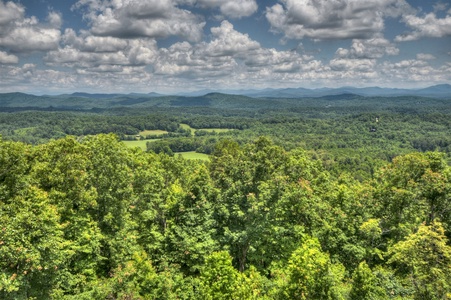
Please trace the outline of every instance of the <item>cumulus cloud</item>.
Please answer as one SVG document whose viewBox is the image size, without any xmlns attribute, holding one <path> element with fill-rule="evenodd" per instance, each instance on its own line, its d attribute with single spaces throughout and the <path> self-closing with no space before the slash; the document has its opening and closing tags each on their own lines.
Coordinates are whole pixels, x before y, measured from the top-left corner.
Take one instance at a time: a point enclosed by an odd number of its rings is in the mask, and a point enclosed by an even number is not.
<svg viewBox="0 0 451 300">
<path fill-rule="evenodd" d="M 178 76 L 200 80 L 221 76 L 232 76 L 237 66 L 236 61 L 230 56 L 220 56 L 214 57 L 202 55 L 202 52 L 200 47 L 192 45 L 186 42 L 177 43 L 168 48 L 164 48 L 160 50 L 160 55 L 154 66 L 156 74 L 165 75 Z"/>
<path fill-rule="evenodd" d="M 202 32 L 205 22 L 199 17 L 187 10 L 177 8 L 171 0 L 150 0 L 146 1 L 132 0 L 117 0 L 113 1 L 91 0 L 81 0 L 73 6 L 76 9 L 81 9 L 87 6 L 88 8 L 84 14 L 84 18 L 89 20 L 92 34 L 100 36 L 109 36 L 121 38 L 135 38 L 139 37 L 156 38 L 163 38 L 171 36 L 179 36 L 187 39 L 191 41 L 199 41 L 202 36 Z"/>
<path fill-rule="evenodd" d="M 0 82 L 0 87 L 7 89 L 11 84 L 14 84 L 14 87 L 20 86 L 29 82 L 36 79 L 34 75 L 36 69 L 36 65 L 32 64 L 25 64 L 22 66 L 5 66 L 0 69 L 0 76 L 2 79 Z"/>
<path fill-rule="evenodd" d="M 25 10 L 23 6 L 9 2 L 4 3 L 0 0 L 0 46 L 12 52 L 18 53 L 22 52 L 43 51 L 54 49 L 58 47 L 61 35 L 59 28 L 62 22 L 61 16 L 55 12 L 50 12 L 47 18 L 48 23 L 42 23 L 34 16 L 27 18 L 24 16 Z"/>
<path fill-rule="evenodd" d="M 6 32 L 9 27 L 13 25 L 14 21 L 23 18 L 25 10 L 25 9 L 22 5 L 11 2 L 10 1 L 5 3 L 1 0 L 0 1 L 0 35 L 2 35 L 2 33 Z"/>
<path fill-rule="evenodd" d="M 39 69 L 33 64 L 25 64 L 22 66 L 6 66 L 0 69 L 0 76 L 2 79 L 0 82 L 0 87 L 3 91 L 18 92 L 16 91 L 39 93 L 60 93 L 66 91 L 71 92 L 85 86 L 87 87 L 96 85 L 100 83 L 94 79 L 96 78 L 79 76 L 73 72 L 61 71 L 46 69 Z"/>
<path fill-rule="evenodd" d="M 434 12 L 444 11 L 448 8 L 449 4 L 447 3 L 439 2 L 433 5 Z"/>
<path fill-rule="evenodd" d="M 372 59 L 358 59 L 340 58 L 336 58 L 330 61 L 330 67 L 335 71 L 343 71 L 347 72 L 352 71 L 356 71 L 366 73 L 370 72 L 374 72 L 374 68 L 376 64 L 376 60 Z"/>
<path fill-rule="evenodd" d="M 371 59 L 380 58 L 386 55 L 398 55 L 400 50 L 396 47 L 386 39 L 382 37 L 378 36 L 367 40 L 354 39 L 350 49 L 339 48 L 335 53 L 337 57 L 342 58 L 351 58 L 358 59 L 363 58 L 363 59 L 367 58 Z"/>
<path fill-rule="evenodd" d="M 394 17 L 405 23 L 413 31 L 395 39 L 399 41 L 420 38 L 427 36 L 445 36 L 449 35 L 446 5 L 436 5 L 434 13 L 417 17 L 405 0 L 327 0 L 279 0 L 265 11 L 273 31 L 282 33 L 285 39 L 310 38 L 314 40 L 337 39 L 349 39 L 347 47 L 341 42 L 334 55 L 325 49 L 310 50 L 316 55 L 307 55 L 302 47 L 284 50 L 265 47 L 251 36 L 235 29 L 231 20 L 253 15 L 257 10 L 257 0 L 79 0 L 72 8 L 81 11 L 87 24 L 86 30 L 65 29 L 62 33 L 63 16 L 59 12 L 50 11 L 44 20 L 25 15 L 25 8 L 16 2 L 0 0 L 0 86 L 5 92 L 11 85 L 16 90 L 41 90 L 50 91 L 64 87 L 67 91 L 82 90 L 97 91 L 101 90 L 129 92 L 131 87 L 136 91 L 144 92 L 156 87 L 161 92 L 218 87 L 238 88 L 249 87 L 255 88 L 272 86 L 285 87 L 314 84 L 331 86 L 356 85 L 392 85 L 399 82 L 408 84 L 446 82 L 451 80 L 451 63 L 430 62 L 443 57 L 419 52 L 414 60 L 393 57 L 383 62 L 384 57 L 400 55 L 400 51 L 395 43 L 383 37 L 385 18 Z M 47 53 L 34 55 L 33 59 L 42 57 L 46 66 L 30 64 L 19 65 L 23 55 L 36 50 Z M 204 36 L 205 18 L 195 13 L 213 16 L 223 21 Z M 157 39 L 173 36 L 179 37 L 172 45 L 158 46 Z M 330 41 L 315 43 L 315 48 L 320 48 Z M 331 54 L 333 59 L 326 59 Z"/>
<path fill-rule="evenodd" d="M 260 48 L 260 44 L 257 42 L 250 39 L 248 35 L 236 31 L 231 23 L 227 21 L 223 21 L 219 27 L 215 27 L 211 28 L 211 31 L 214 37 L 214 38 L 211 42 L 207 44 L 204 51 L 206 55 L 211 56 L 233 56 L 240 53 L 246 53 L 253 50 Z"/>
<path fill-rule="evenodd" d="M 65 45 L 70 46 L 81 51 L 88 52 L 115 52 L 124 50 L 128 44 L 127 40 L 111 37 L 105 37 L 93 36 L 86 31 L 82 31 L 79 37 L 74 30 L 69 28 L 70 29 L 66 29 L 62 37 L 62 40 Z"/>
<path fill-rule="evenodd" d="M 208 8 L 210 9 L 214 8 L 218 8 L 223 16 L 234 19 L 237 18 L 247 17 L 253 14 L 258 10 L 258 6 L 256 0 L 175 0 L 178 4 L 182 4 L 204 8 Z"/>
<path fill-rule="evenodd" d="M 51 28 L 60 28 L 62 25 L 63 21 L 62 16 L 60 13 L 52 11 L 50 11 L 47 17 L 47 20 Z"/>
<path fill-rule="evenodd" d="M 62 66 L 79 68 L 102 72 L 109 70 L 113 72 L 121 70 L 123 66 L 141 66 L 153 63 L 158 54 L 158 50 L 155 39 L 122 39 L 111 37 L 94 36 L 83 30 L 79 36 L 71 29 L 66 29 L 62 39 L 65 47 L 52 51 L 48 52 L 44 59 L 49 66 Z"/>
<path fill-rule="evenodd" d="M 247 84 L 263 84 L 263 82 L 281 80 L 286 84 L 291 81 L 307 78 L 313 74 L 319 74 L 324 67 L 320 61 L 315 60 L 311 57 L 295 51 L 283 51 L 264 48 L 257 42 L 253 40 L 246 34 L 241 33 L 235 30 L 230 22 L 224 20 L 220 26 L 211 29 L 212 35 L 211 41 L 192 44 L 185 42 L 177 43 L 168 48 L 160 49 L 159 57 L 154 64 L 155 74 L 174 78 L 195 80 L 197 84 L 201 82 L 218 83 L 237 86 L 241 82 Z"/>
<path fill-rule="evenodd" d="M 228 17 L 235 18 L 239 18 L 249 16 L 256 12 L 258 8 L 257 4 L 255 0 L 228 0 L 230 1 L 225 1 L 220 5 L 220 9 L 221 13 Z"/>
<path fill-rule="evenodd" d="M 0 64 L 17 64 L 19 61 L 18 57 L 14 55 L 9 54 L 3 51 L 0 51 Z"/>
<path fill-rule="evenodd" d="M 372 37 L 373 35 L 381 32 L 384 28 L 384 17 L 395 17 L 400 15 L 406 10 L 410 10 L 410 6 L 403 0 L 373 0 L 369 1 L 353 0 L 335 0 L 327 1 L 305 0 L 281 0 L 282 4 L 277 4 L 266 9 L 266 18 L 270 22 L 273 31 L 283 33 L 287 39 L 301 39 L 305 37 L 316 39 L 364 39 Z"/>
<path fill-rule="evenodd" d="M 50 28 L 44 28 L 29 26 L 22 26 L 15 28 L 5 36 L 0 38 L 0 45 L 8 49 L 13 52 L 21 52 L 44 51 L 54 49 L 58 47 L 61 34 L 59 30 Z"/>
<path fill-rule="evenodd" d="M 297 73 L 303 73 L 311 71 L 320 71 L 322 67 L 322 63 L 320 61 L 316 60 L 309 56 L 301 54 L 296 51 L 279 51 L 275 49 L 268 49 L 262 48 L 247 56 L 244 62 L 247 67 L 249 72 L 257 72 L 261 73 L 264 72 L 268 74 L 289 74 L 292 76 Z"/>
<path fill-rule="evenodd" d="M 451 79 L 450 72 L 451 67 L 448 65 L 444 65 L 439 68 L 433 68 L 427 61 L 415 59 L 410 60 L 404 60 L 392 63 L 388 62 L 384 62 L 381 66 L 381 77 L 385 77 L 389 80 L 400 82 L 405 82 L 427 84 L 435 84 L 438 82 L 446 82 Z"/>
<path fill-rule="evenodd" d="M 65 47 L 56 51 L 50 51 L 43 59 L 51 66 L 55 66 L 60 65 L 68 67 L 78 67 L 83 68 L 96 67 L 102 65 L 125 65 L 129 63 L 127 58 L 123 52 L 99 53 L 95 53 L 83 52 L 73 48 L 69 47 Z"/>
<path fill-rule="evenodd" d="M 433 55 L 432 54 L 418 53 L 416 56 L 417 59 L 420 60 L 433 60 L 437 58 Z"/>
<path fill-rule="evenodd" d="M 279 77 L 283 74 L 293 74 L 310 71 L 321 68 L 321 62 L 315 61 L 311 57 L 301 54 L 296 51 L 282 51 L 264 48 L 257 42 L 253 40 L 246 34 L 236 31 L 231 23 L 227 21 L 223 21 L 220 26 L 211 28 L 212 38 L 211 42 L 203 42 L 192 45 L 187 42 L 177 43 L 166 49 L 160 49 L 160 55 L 154 66 L 157 74 L 186 77 L 199 79 L 224 78 L 251 78 L 268 78 L 272 76 Z"/>
<path fill-rule="evenodd" d="M 432 37 L 439 38 L 447 36 L 451 36 L 451 16 L 449 11 L 447 16 L 443 18 L 437 18 L 436 13 L 428 13 L 423 17 L 419 17 L 415 15 L 407 15 L 402 18 L 403 22 L 409 27 L 414 30 L 412 32 L 397 36 L 394 40 L 399 42 L 406 41 L 412 41 L 417 40 L 424 37 Z"/>
</svg>

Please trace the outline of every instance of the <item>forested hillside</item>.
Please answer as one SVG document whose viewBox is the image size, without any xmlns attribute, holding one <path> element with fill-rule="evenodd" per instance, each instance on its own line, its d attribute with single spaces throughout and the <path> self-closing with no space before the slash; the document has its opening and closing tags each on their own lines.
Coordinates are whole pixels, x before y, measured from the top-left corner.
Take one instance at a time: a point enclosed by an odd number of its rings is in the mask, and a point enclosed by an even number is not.
<svg viewBox="0 0 451 300">
<path fill-rule="evenodd" d="M 446 299 L 451 298 L 451 109 L 450 100 L 419 97 L 366 97 L 348 94 L 311 98 L 263 99 L 213 93 L 200 97 L 124 95 L 87 95 L 37 96 L 18 94 L 0 94 L 0 299 Z M 188 151 L 202 153 L 204 160 L 182 158 Z"/>
<path fill-rule="evenodd" d="M 96 135 L 79 139 L 67 137 L 36 146 L 8 141 L 0 141 L 0 299 L 448 299 L 451 295 L 451 247 L 449 241 L 451 231 L 451 170 L 442 154 L 436 152 L 414 153 L 399 156 L 375 171 L 371 179 L 360 182 L 348 174 L 334 175 L 326 170 L 322 161 L 314 158 L 312 153 L 298 147 L 288 151 L 264 137 L 241 145 L 227 138 L 216 144 L 208 163 L 128 148 L 112 135 Z"/>
<path fill-rule="evenodd" d="M 397 156 L 419 151 L 443 151 L 449 160 L 451 149 L 451 100 L 409 96 L 391 97 L 364 97 L 352 94 L 345 94 L 312 98 L 264 99 L 214 93 L 196 97 L 133 95 L 92 95 L 89 99 L 78 94 L 55 96 L 35 96 L 16 94 L 0 94 L 0 129 L 0 134 L 4 140 L 20 141 L 31 144 L 39 144 L 71 135 L 80 140 L 89 135 L 114 133 L 129 146 L 135 145 L 157 153 L 163 152 L 169 154 L 192 151 L 211 155 L 216 144 L 223 139 L 231 139 L 242 145 L 253 141 L 261 136 L 269 136 L 276 145 L 288 150 L 301 147 L 311 152 L 322 161 L 325 168 L 335 175 L 348 172 L 361 181 L 372 177 L 377 169 Z"/>
</svg>

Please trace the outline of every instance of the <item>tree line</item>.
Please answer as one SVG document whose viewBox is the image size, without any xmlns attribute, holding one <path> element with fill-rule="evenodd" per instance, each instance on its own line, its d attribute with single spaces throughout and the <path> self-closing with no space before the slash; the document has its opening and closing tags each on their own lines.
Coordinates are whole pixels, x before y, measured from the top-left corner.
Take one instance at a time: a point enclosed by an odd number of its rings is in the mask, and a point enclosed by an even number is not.
<svg viewBox="0 0 451 300">
<path fill-rule="evenodd" d="M 299 147 L 285 148 L 265 136 L 241 143 L 222 137 L 215 142 L 209 163 L 127 148 L 113 134 L 81 137 L 69 136 L 34 146 L 20 142 L 0 140 L 0 298 L 5 299 L 448 299 L 451 295 L 451 171 L 442 152 L 415 152 L 393 157 L 390 162 L 382 162 L 361 180 L 355 179 L 352 158 L 336 172 L 336 162 L 318 149 L 313 151 Z"/>
</svg>

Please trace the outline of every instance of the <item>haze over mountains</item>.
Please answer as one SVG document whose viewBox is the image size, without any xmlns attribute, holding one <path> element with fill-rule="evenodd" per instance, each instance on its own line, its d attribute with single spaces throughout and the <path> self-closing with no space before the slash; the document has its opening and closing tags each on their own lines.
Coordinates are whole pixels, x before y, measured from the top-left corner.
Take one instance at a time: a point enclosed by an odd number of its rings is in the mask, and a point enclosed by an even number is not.
<svg viewBox="0 0 451 300">
<path fill-rule="evenodd" d="M 171 95 L 192 97 L 203 96 L 212 93 L 219 93 L 245 96 L 257 98 L 292 98 L 315 97 L 320 97 L 347 94 L 353 94 L 361 96 L 382 96 L 386 97 L 399 96 L 415 96 L 445 98 L 451 98 L 451 84 L 441 84 L 432 86 L 426 88 L 414 89 L 384 88 L 378 87 L 365 87 L 361 88 L 353 87 L 327 88 L 328 87 L 313 89 L 301 88 L 285 88 L 247 89 L 237 90 L 223 89 L 211 90 L 213 89 L 178 93 L 172 94 L 163 94 L 152 92 L 147 94 L 141 93 L 119 94 L 118 93 L 112 94 L 95 94 L 76 92 L 69 96 L 92 98 L 99 98 L 104 99 L 117 97 L 125 95 L 155 97 L 167 96 Z"/>
<path fill-rule="evenodd" d="M 346 94 L 353 94 L 363 96 L 405 96 L 403 95 L 430 97 L 447 98 L 451 98 L 451 84 L 441 84 L 419 89 L 402 89 L 392 88 L 370 87 L 359 88 L 353 87 L 327 88 L 310 89 L 302 88 L 295 88 L 267 89 L 257 90 L 253 89 L 247 90 L 204 90 L 193 92 L 178 94 L 185 96 L 199 96 L 214 92 L 219 92 L 229 94 L 234 94 L 260 98 L 289 98 L 312 97 L 319 97 Z"/>
<path fill-rule="evenodd" d="M 233 107 L 237 109 L 256 109 L 273 106 L 277 103 L 282 106 L 300 105 L 296 99 L 311 99 L 311 101 L 320 101 L 321 99 L 329 101 L 348 99 L 366 99 L 366 102 L 373 101 L 370 97 L 394 97 L 405 96 L 434 98 L 444 100 L 451 99 L 451 84 L 442 84 L 420 89 L 403 89 L 372 87 L 360 88 L 351 87 L 311 89 L 299 88 L 250 90 L 204 90 L 173 95 L 166 95 L 155 93 L 130 93 L 126 94 L 88 93 L 76 92 L 71 94 L 51 95 L 44 95 L 40 96 L 21 93 L 0 93 L 0 111 L 11 111 L 32 109 L 59 110 L 87 110 L 96 108 L 105 109 L 116 107 L 173 107 L 184 106 Z"/>
</svg>

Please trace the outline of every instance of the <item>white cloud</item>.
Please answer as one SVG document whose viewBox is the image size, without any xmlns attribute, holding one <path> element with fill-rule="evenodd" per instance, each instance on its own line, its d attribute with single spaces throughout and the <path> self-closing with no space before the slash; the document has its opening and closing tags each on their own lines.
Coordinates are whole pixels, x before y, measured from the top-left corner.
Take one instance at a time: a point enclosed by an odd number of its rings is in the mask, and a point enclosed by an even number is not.
<svg viewBox="0 0 451 300">
<path fill-rule="evenodd" d="M 18 57 L 14 55 L 6 53 L 7 52 L 1 51 L 0 52 L 0 64 L 17 64 L 19 61 Z"/>
<path fill-rule="evenodd" d="M 82 52 L 77 49 L 67 47 L 54 51 L 50 51 L 43 59 L 51 66 L 55 66 L 60 65 L 68 67 L 75 67 L 84 68 L 97 67 L 101 65 L 127 65 L 129 62 L 127 58 L 123 52 L 114 52 L 106 53 L 108 52 L 98 53 Z"/>
<path fill-rule="evenodd" d="M 384 38 L 380 36 L 365 40 L 354 39 L 350 49 L 339 48 L 335 53 L 337 57 L 342 58 L 353 58 L 357 59 L 362 58 L 370 58 L 368 59 L 380 58 L 386 55 L 399 55 L 399 49 L 394 46 L 394 45 Z"/>
<path fill-rule="evenodd" d="M 0 38 L 0 45 L 8 49 L 13 52 L 21 52 L 44 51 L 54 49 L 58 47 L 61 35 L 59 30 L 50 28 L 31 27 L 25 26 L 16 27 L 5 36 Z"/>
<path fill-rule="evenodd" d="M 374 37 L 366 40 L 358 39 L 353 39 L 350 49 L 338 48 L 335 54 L 335 58 L 329 62 L 330 72 L 329 71 L 330 78 L 337 78 L 345 81 L 348 80 L 348 84 L 355 85 L 355 82 L 362 82 L 376 80 L 380 77 L 380 70 L 378 70 L 378 59 L 379 59 L 386 55 L 398 55 L 400 50 L 379 34 Z"/>
<path fill-rule="evenodd" d="M 53 51 L 48 52 L 44 59 L 49 66 L 62 66 L 94 70 L 92 71 L 106 72 L 106 70 L 116 71 L 120 69 L 124 66 L 140 66 L 153 63 L 158 55 L 158 50 L 155 39 L 123 39 L 112 37 L 93 36 L 88 31 L 82 31 L 78 36 L 73 29 L 66 29 L 63 35 L 62 40 L 64 47 Z"/>
<path fill-rule="evenodd" d="M 423 60 L 404 60 L 394 63 L 384 62 L 381 66 L 381 78 L 385 78 L 390 81 L 400 83 L 406 82 L 413 85 L 419 83 L 423 85 L 431 84 L 437 84 L 437 82 L 446 82 L 451 79 L 450 66 L 445 65 L 439 68 L 434 68 L 425 61 Z"/>
<path fill-rule="evenodd" d="M 420 60 L 433 60 L 437 58 L 433 55 L 432 54 L 418 53 L 416 56 L 417 59 Z"/>
<path fill-rule="evenodd" d="M 111 37 L 105 37 L 93 36 L 89 33 L 85 31 L 81 32 L 79 37 L 73 29 L 66 29 L 62 37 L 64 44 L 85 52 L 115 52 L 124 50 L 128 44 L 127 40 Z"/>
<path fill-rule="evenodd" d="M 62 25 L 63 21 L 62 16 L 61 14 L 57 12 L 51 11 L 48 15 L 47 20 L 51 27 L 54 28 L 60 28 Z"/>
<path fill-rule="evenodd" d="M 251 78 L 265 78 L 272 81 L 271 76 L 280 77 L 285 75 L 290 76 L 296 76 L 295 73 L 306 72 L 321 68 L 321 62 L 313 61 L 311 57 L 299 53 L 295 51 L 280 51 L 262 48 L 260 44 L 252 39 L 246 34 L 241 33 L 235 30 L 230 22 L 224 20 L 220 26 L 211 29 L 213 39 L 209 42 L 204 42 L 192 45 L 187 42 L 177 43 L 166 49 L 160 49 L 160 55 L 154 66 L 156 74 L 176 76 L 183 78 L 196 78 L 211 81 L 213 77 L 216 80 L 228 78 L 247 78 L 246 81 Z"/>
<path fill-rule="evenodd" d="M 444 11 L 448 8 L 449 4 L 447 3 L 439 2 L 433 5 L 434 12 L 443 11 Z"/>
<path fill-rule="evenodd" d="M 0 36 L 5 32 L 7 31 L 8 27 L 13 26 L 14 21 L 20 19 L 22 19 L 24 15 L 25 9 L 23 6 L 10 1 L 5 3 L 1 0 L 0 1 Z"/>
<path fill-rule="evenodd" d="M 356 71 L 364 73 L 373 72 L 376 64 L 376 60 L 372 59 L 355 59 L 341 58 L 337 58 L 330 61 L 330 67 L 335 71 L 344 71 L 348 72 L 352 71 Z"/>
<path fill-rule="evenodd" d="M 158 48 L 156 42 L 153 40 L 130 40 L 127 50 L 127 55 L 131 65 L 146 65 L 154 63 L 157 58 L 158 60 Z"/>
<path fill-rule="evenodd" d="M 205 20 L 195 13 L 211 14 L 218 19 L 247 17 L 257 10 L 257 0 L 219 0 L 81 0 L 73 7 L 80 10 L 88 24 L 88 29 L 78 31 L 68 28 L 61 34 L 63 15 L 51 10 L 43 22 L 34 17 L 26 17 L 23 5 L 0 1 L 0 86 L 4 92 L 11 86 L 18 90 L 52 90 L 63 88 L 69 91 L 77 90 L 130 92 L 130 89 L 143 92 L 157 89 L 162 92 L 179 91 L 183 89 L 222 88 L 317 86 L 370 85 L 392 86 L 400 82 L 406 84 L 447 82 L 451 80 L 451 63 L 429 65 L 437 54 L 419 53 L 414 60 L 393 57 L 383 62 L 384 57 L 400 55 L 397 45 L 383 37 L 385 17 L 400 17 L 413 30 L 404 38 L 411 38 L 447 34 L 446 21 L 448 17 L 440 19 L 433 14 L 428 24 L 421 24 L 428 16 L 415 17 L 404 0 L 327 0 L 282 0 L 265 11 L 273 31 L 282 32 L 285 39 L 311 38 L 315 40 L 334 39 L 349 39 L 349 45 L 337 49 L 332 59 L 325 59 L 331 54 L 325 49 L 312 50 L 308 56 L 302 46 L 292 50 L 265 48 L 248 34 L 236 30 L 230 21 L 224 20 L 203 39 Z M 33 55 L 33 60 L 42 57 L 47 69 L 38 63 L 21 66 L 23 52 L 46 51 L 44 55 Z M 159 37 L 181 36 L 173 45 L 159 48 L 157 42 Z M 307 48 L 320 48 L 331 41 L 308 44 Z M 440 16 L 445 13 L 442 6 L 436 8 L 441 10 Z"/>
<path fill-rule="evenodd" d="M 230 1 L 226 1 L 225 0 L 223 4 L 221 4 L 220 9 L 221 13 L 228 17 L 235 18 L 240 18 L 244 17 L 249 16 L 256 12 L 258 8 L 258 6 L 255 0 L 228 0 Z"/>
<path fill-rule="evenodd" d="M 398 16 L 406 10 L 410 10 L 410 6 L 403 0 L 373 0 L 369 1 L 353 0 L 335 0 L 327 1 L 305 0 L 280 0 L 284 5 L 278 4 L 267 8 L 266 16 L 272 27 L 272 31 L 282 32 L 286 38 L 293 39 L 301 39 L 305 37 L 316 39 L 364 39 L 372 37 L 373 35 L 381 32 L 384 28 L 384 17 L 393 17 Z"/>
<path fill-rule="evenodd" d="M 8 88 L 12 83 L 14 87 L 31 82 L 35 83 L 33 81 L 37 79 L 34 75 L 36 66 L 33 64 L 26 64 L 22 66 L 5 66 L 0 69 L 0 76 L 2 79 L 0 82 L 0 87 L 4 88 Z"/>
<path fill-rule="evenodd" d="M 150 0 L 146 1 L 132 0 L 117 0 L 109 2 L 98 0 L 83 0 L 75 3 L 74 8 L 82 9 L 85 6 L 90 7 L 84 15 L 85 19 L 89 20 L 91 27 L 91 31 L 94 35 L 103 36 L 109 36 L 121 38 L 134 38 L 138 37 L 159 38 L 163 38 L 171 36 L 179 36 L 187 39 L 191 41 L 199 41 L 202 36 L 202 32 L 205 22 L 199 17 L 186 10 L 177 8 L 171 0 Z"/>
<path fill-rule="evenodd" d="M 262 48 L 252 54 L 247 56 L 244 62 L 250 72 L 262 72 L 264 69 L 268 74 L 277 73 L 290 73 L 292 74 L 316 70 L 320 70 L 322 66 L 321 62 L 316 60 L 311 60 L 311 58 L 300 54 L 295 51 L 278 51 L 275 49 L 264 49 Z"/>
<path fill-rule="evenodd" d="M 219 8 L 220 11 L 223 16 L 234 19 L 238 18 L 247 17 L 255 13 L 258 9 L 257 0 L 175 0 L 177 4 L 182 4 L 204 8 L 209 9 Z"/>
<path fill-rule="evenodd" d="M 227 21 L 223 21 L 219 27 L 215 27 L 211 28 L 211 32 L 215 38 L 209 43 L 205 45 L 204 53 L 208 56 L 232 56 L 236 55 L 240 53 L 246 53 L 253 50 L 260 48 L 260 44 L 258 42 L 251 40 L 247 34 L 244 34 L 234 30 L 233 25 Z"/>
<path fill-rule="evenodd" d="M 204 55 L 203 48 L 206 44 L 201 44 L 193 46 L 187 42 L 183 42 L 181 43 L 177 43 L 166 49 L 166 48 L 160 49 L 160 55 L 154 66 L 156 74 L 179 76 L 191 78 L 202 79 L 220 76 L 231 76 L 231 74 L 238 66 L 233 57 L 228 55 L 220 56 L 212 56 Z"/>
<path fill-rule="evenodd" d="M 439 38 L 447 36 L 451 36 L 451 15 L 449 14 L 443 18 L 439 18 L 433 13 L 428 13 L 424 17 L 420 17 L 413 15 L 407 15 L 402 18 L 403 22 L 409 27 L 413 29 L 413 31 L 409 33 L 402 35 L 397 36 L 394 40 L 399 42 L 406 41 L 412 41 L 417 40 L 423 37 L 432 37 Z"/>
<path fill-rule="evenodd" d="M 402 69 L 417 68 L 421 68 L 429 65 L 428 64 L 428 63 L 424 61 L 420 60 L 403 60 L 395 63 L 393 63 L 390 65 L 394 68 L 392 69 Z"/>
<path fill-rule="evenodd" d="M 22 52 L 45 51 L 58 48 L 61 35 L 59 28 L 61 24 L 61 16 L 55 12 L 50 12 L 47 19 L 49 23 L 40 23 L 38 19 L 33 16 L 29 18 L 24 17 L 25 8 L 20 5 L 9 2 L 4 3 L 0 0 L 0 46 L 12 52 L 18 53 Z"/>
</svg>

